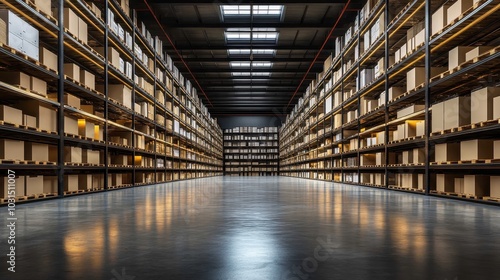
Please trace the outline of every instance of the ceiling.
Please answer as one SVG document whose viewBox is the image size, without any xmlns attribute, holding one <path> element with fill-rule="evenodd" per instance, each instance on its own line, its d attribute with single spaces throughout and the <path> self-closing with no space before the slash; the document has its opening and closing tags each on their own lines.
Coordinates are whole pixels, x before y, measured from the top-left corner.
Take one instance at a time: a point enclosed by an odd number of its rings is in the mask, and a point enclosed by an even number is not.
<svg viewBox="0 0 500 280">
<path fill-rule="evenodd" d="M 139 18 L 143 19 L 152 34 L 160 34 L 167 52 L 172 56 L 177 67 L 198 89 L 198 93 L 213 116 L 252 115 L 281 115 L 289 113 L 316 74 L 322 71 L 323 63 L 331 52 L 335 37 L 344 34 L 348 23 L 352 21 L 361 6 L 361 0 L 352 0 L 314 64 L 312 63 L 329 33 L 341 14 L 347 0 L 314 0 L 303 3 L 296 1 L 225 1 L 185 1 L 135 0 L 130 3 L 131 7 L 137 10 Z M 174 46 L 168 42 L 163 30 L 171 40 Z M 156 20 L 151 14 L 151 10 L 155 12 Z M 158 25 L 156 19 L 161 23 L 162 29 Z M 181 56 L 176 55 L 176 49 Z M 312 64 L 310 71 L 306 74 Z"/>
</svg>

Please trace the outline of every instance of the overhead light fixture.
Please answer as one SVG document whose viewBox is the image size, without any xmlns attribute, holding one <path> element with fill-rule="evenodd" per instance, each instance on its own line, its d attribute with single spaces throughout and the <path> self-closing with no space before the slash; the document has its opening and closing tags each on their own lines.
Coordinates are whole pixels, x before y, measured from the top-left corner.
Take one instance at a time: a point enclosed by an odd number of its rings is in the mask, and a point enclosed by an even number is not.
<svg viewBox="0 0 500 280">
<path fill-rule="evenodd" d="M 252 49 L 254 50 L 248 49 L 228 49 L 228 54 L 231 55 L 251 55 L 249 54 L 258 55 L 275 55 L 276 51 L 275 49 Z"/>
<path fill-rule="evenodd" d="M 276 31 L 276 28 L 228 28 L 225 32 L 225 37 L 227 42 L 243 42 L 241 41 L 249 42 L 250 40 L 268 43 L 266 42 L 276 43 L 280 33 Z"/>
<path fill-rule="evenodd" d="M 269 72 L 232 72 L 232 76 L 243 77 L 251 77 L 249 76 L 258 77 L 267 77 L 271 75 L 271 73 Z"/>
<path fill-rule="evenodd" d="M 271 62 L 263 62 L 259 61 L 249 62 L 251 61 L 239 62 L 231 61 L 230 64 L 231 67 L 240 68 L 245 67 L 250 68 L 250 66 L 258 68 L 267 68 L 272 67 L 273 63 Z"/>
<path fill-rule="evenodd" d="M 250 62 L 230 62 L 230 66 L 233 68 L 234 67 L 239 67 L 237 68 L 245 67 L 250 68 L 251 64 Z"/>
<path fill-rule="evenodd" d="M 221 5 L 220 7 L 223 17 L 248 17 L 252 15 L 256 17 L 276 17 L 281 18 L 284 10 L 284 5 Z"/>
</svg>

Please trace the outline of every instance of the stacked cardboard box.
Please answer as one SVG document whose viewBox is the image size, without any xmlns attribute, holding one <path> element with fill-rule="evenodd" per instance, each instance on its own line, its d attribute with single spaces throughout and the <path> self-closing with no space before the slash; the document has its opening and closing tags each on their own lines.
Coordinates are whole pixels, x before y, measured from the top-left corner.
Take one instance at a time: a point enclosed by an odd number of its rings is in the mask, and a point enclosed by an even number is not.
<svg viewBox="0 0 500 280">
<path fill-rule="evenodd" d="M 21 110 L 11 107 L 4 105 L 0 105 L 0 120 L 10 123 L 15 124 L 23 124 L 23 113 Z"/>
<path fill-rule="evenodd" d="M 0 195 L 2 198 L 6 198 L 10 195 L 14 195 L 14 189 L 15 191 L 15 196 L 17 197 L 26 195 L 25 194 L 25 177 L 23 176 L 19 176 L 15 178 L 15 188 L 13 186 L 10 190 L 9 187 L 9 178 L 7 177 L 3 177 L 3 178 L 0 182 Z M 11 186 L 14 185 L 14 184 L 10 184 Z"/>
<path fill-rule="evenodd" d="M 32 58 L 39 60 L 39 31 L 10 10 L 1 9 L 0 12 L 0 17 L 5 24 L 5 32 L 0 32 L 6 34 L 0 37 L 5 37 L 5 43 L 11 47 Z"/>
<path fill-rule="evenodd" d="M 21 160 L 21 161 L 25 160 L 24 149 L 24 141 L 15 140 L 7 139 L 0 139 L 0 159 L 11 160 Z"/>
<path fill-rule="evenodd" d="M 453 22 L 458 18 L 466 11 L 473 6 L 473 0 L 458 0 L 452 5 L 447 9 L 447 13 L 446 18 L 447 25 L 452 23 Z"/>
</svg>

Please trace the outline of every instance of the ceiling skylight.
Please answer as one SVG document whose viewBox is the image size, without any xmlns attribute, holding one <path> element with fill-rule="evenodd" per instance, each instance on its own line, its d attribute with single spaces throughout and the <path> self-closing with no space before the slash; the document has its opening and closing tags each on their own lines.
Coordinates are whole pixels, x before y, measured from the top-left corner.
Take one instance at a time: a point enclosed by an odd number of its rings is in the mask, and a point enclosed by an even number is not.
<svg viewBox="0 0 500 280">
<path fill-rule="evenodd" d="M 248 17 L 252 15 L 256 17 L 281 17 L 283 13 L 284 7 L 283 5 L 221 5 L 221 12 L 224 17 Z"/>
<path fill-rule="evenodd" d="M 249 62 L 251 61 L 238 62 L 232 61 L 231 63 L 230 61 L 230 66 L 236 68 L 244 68 L 242 67 L 250 68 L 250 66 L 258 68 L 268 68 L 273 66 L 272 62 Z"/>
<path fill-rule="evenodd" d="M 269 76 L 272 74 L 269 72 L 232 72 L 233 77 L 234 76 L 237 76 L 242 77 L 240 76 L 246 77 L 250 76 L 257 77 L 262 77 Z"/>
<path fill-rule="evenodd" d="M 272 49 L 253 49 L 255 50 L 247 49 L 228 49 L 228 54 L 231 55 L 248 55 L 252 54 L 257 55 L 274 55 L 276 52 L 276 50 Z"/>
<path fill-rule="evenodd" d="M 248 28 L 228 28 L 225 33 L 225 37 L 228 42 L 233 42 L 250 41 L 250 39 L 257 41 L 273 42 L 274 44 L 277 40 L 279 35 L 275 28 L 256 28 L 252 29 Z"/>
</svg>

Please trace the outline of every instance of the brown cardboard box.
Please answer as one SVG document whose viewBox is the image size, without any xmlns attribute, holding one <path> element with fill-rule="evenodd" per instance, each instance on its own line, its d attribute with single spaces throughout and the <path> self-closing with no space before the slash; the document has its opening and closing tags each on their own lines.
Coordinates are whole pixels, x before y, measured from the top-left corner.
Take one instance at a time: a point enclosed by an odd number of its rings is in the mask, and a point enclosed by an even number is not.
<svg viewBox="0 0 500 280">
<path fill-rule="evenodd" d="M 109 63 L 114 66 L 114 67 L 119 68 L 120 64 L 120 59 L 119 52 L 115 49 L 113 47 L 109 47 L 108 50 L 108 57 Z M 95 50 L 103 56 L 104 56 L 104 48 L 102 47 L 96 47 Z"/>
<path fill-rule="evenodd" d="M 40 46 L 39 51 L 40 62 L 51 69 L 56 70 L 58 70 L 58 66 L 57 55 L 47 49 L 43 47 L 41 47 Z"/>
<path fill-rule="evenodd" d="M 410 106 L 400 110 L 397 113 L 397 118 L 401 118 L 403 117 L 425 109 L 425 105 L 422 105 L 414 104 Z"/>
<path fill-rule="evenodd" d="M 403 187 L 410 188 L 418 188 L 418 178 L 417 174 L 413 173 L 404 173 L 406 174 L 402 174 L 402 182 L 401 186 Z"/>
<path fill-rule="evenodd" d="M 78 135 L 94 139 L 95 137 L 95 124 L 85 119 L 78 119 Z"/>
<path fill-rule="evenodd" d="M 494 141 L 494 149 L 493 147 L 494 151 L 493 159 L 500 159 L 500 140 L 496 140 L 498 141 Z"/>
<path fill-rule="evenodd" d="M 80 108 L 81 110 L 90 114 L 94 114 L 94 106 L 92 105 L 80 105 Z"/>
<path fill-rule="evenodd" d="M 366 166 L 375 165 L 376 163 L 376 158 L 375 154 L 364 154 L 360 156 L 360 166 Z"/>
<path fill-rule="evenodd" d="M 456 193 L 463 194 L 464 192 L 464 178 L 455 178 L 454 181 L 454 192 Z"/>
<path fill-rule="evenodd" d="M 37 119 L 37 127 L 42 130 L 53 132 L 57 132 L 57 118 L 56 111 L 50 108 L 45 107 L 41 105 L 38 101 L 34 100 L 30 100 L 28 101 L 24 101 L 18 104 L 18 107 L 23 110 L 23 113 L 35 116 Z"/>
<path fill-rule="evenodd" d="M 462 46 L 458 46 L 453 49 L 449 51 L 448 70 L 452 70 L 466 61 L 466 53 L 474 49 L 474 47 Z"/>
<path fill-rule="evenodd" d="M 78 174 L 78 189 L 81 190 L 85 190 L 92 189 L 92 174 Z"/>
<path fill-rule="evenodd" d="M 70 117 L 65 116 L 64 119 L 64 132 L 70 134 L 74 135 L 78 135 L 78 122 L 77 120 Z"/>
<path fill-rule="evenodd" d="M 431 114 L 432 119 L 431 128 L 431 132 L 436 132 L 443 131 L 444 129 L 444 102 L 442 102 L 432 105 L 431 109 L 432 115 Z"/>
<path fill-rule="evenodd" d="M 31 142 L 25 142 L 24 146 L 25 152 L 25 158 L 26 160 L 39 161 L 49 161 L 49 147 L 47 144 L 43 144 Z"/>
<path fill-rule="evenodd" d="M 78 28 L 79 22 L 79 17 L 69 8 L 64 8 L 64 27 L 72 34 L 76 36 L 80 35 L 79 34 L 79 26 Z"/>
<path fill-rule="evenodd" d="M 411 121 L 404 121 L 406 122 L 398 126 L 398 139 L 395 140 L 407 139 L 406 138 L 417 136 L 416 135 L 416 125 L 417 121 L 409 120 Z"/>
<path fill-rule="evenodd" d="M 465 175 L 464 178 L 464 194 L 482 197 L 485 196 L 489 196 L 490 194 L 490 177 L 488 176 L 476 175 Z"/>
<path fill-rule="evenodd" d="M 424 179 L 424 174 L 417 174 L 418 179 L 418 183 L 417 187 L 419 190 L 423 190 L 425 186 Z"/>
<path fill-rule="evenodd" d="M 112 182 L 111 185 L 114 186 L 119 186 L 123 185 L 123 178 L 122 174 L 113 174 L 113 175 L 112 179 L 113 178 L 111 182 Z"/>
<path fill-rule="evenodd" d="M 0 197 L 5 198 L 9 197 L 9 194 L 13 196 L 14 194 L 11 192 L 15 190 L 15 197 L 22 196 L 26 195 L 25 194 L 25 177 L 23 176 L 19 176 L 15 178 L 15 188 L 13 186 L 10 190 L 9 188 L 9 179 L 6 175 L 1 181 L 0 179 Z"/>
<path fill-rule="evenodd" d="M 68 76 L 74 80 L 78 83 L 80 83 L 80 67 L 77 65 L 73 63 L 65 63 L 64 66 L 64 73 L 67 77 Z"/>
<path fill-rule="evenodd" d="M 493 98 L 493 119 L 500 119 L 500 97 L 495 97 L 497 98 Z"/>
<path fill-rule="evenodd" d="M 45 193 L 44 192 L 44 187 L 43 189 L 44 183 L 44 176 L 39 175 L 41 176 L 27 176 L 25 177 L 26 183 L 26 195 L 39 194 Z"/>
<path fill-rule="evenodd" d="M 403 151 L 402 156 L 402 163 L 404 164 L 408 164 L 413 163 L 413 150 L 409 151 Z"/>
<path fill-rule="evenodd" d="M 436 187 L 437 191 L 446 192 L 454 192 L 455 190 L 455 179 L 460 175 L 450 174 L 437 174 L 436 177 Z"/>
<path fill-rule="evenodd" d="M 126 155 L 112 155 L 108 158 L 110 158 L 110 164 L 117 165 L 128 165 L 128 159 Z"/>
<path fill-rule="evenodd" d="M 121 103 L 127 107 L 132 109 L 132 90 L 126 86 L 124 85 L 109 85 L 108 88 L 108 96 L 113 99 Z"/>
<path fill-rule="evenodd" d="M 469 61 L 472 60 L 482 54 L 494 48 L 493 46 L 478 46 L 467 52 L 465 56 L 465 61 Z"/>
<path fill-rule="evenodd" d="M 490 195 L 491 197 L 500 198 L 500 176 L 490 176 Z"/>
<path fill-rule="evenodd" d="M 83 150 L 83 163 L 96 164 L 100 164 L 100 153 L 99 151 L 87 150 Z"/>
<path fill-rule="evenodd" d="M 78 189 L 79 180 L 78 179 L 78 175 L 65 175 L 64 185 L 64 190 L 68 192 L 73 191 L 77 191 Z"/>
<path fill-rule="evenodd" d="M 476 160 L 493 159 L 493 140 L 487 139 L 474 139 L 476 140 L 462 141 L 461 144 L 461 160 L 464 161 L 472 160 Z"/>
<path fill-rule="evenodd" d="M 80 17 L 78 20 L 78 38 L 85 44 L 89 43 L 88 42 L 88 30 L 87 23 L 83 20 Z"/>
<path fill-rule="evenodd" d="M 447 9 L 447 14 L 446 21 L 447 25 L 451 23 L 456 19 L 461 16 L 464 12 L 473 6 L 473 0 L 459 0 L 456 2 Z"/>
<path fill-rule="evenodd" d="M 7 27 L 6 23 L 4 19 L 0 18 L 0 43 L 3 44 L 7 45 Z"/>
<path fill-rule="evenodd" d="M 444 115 L 443 113 L 444 121 L 444 130 L 458 127 L 470 124 L 471 116 L 471 108 L 470 104 L 471 100 L 469 96 L 459 96 L 461 97 L 456 97 L 448 100 L 444 102 Z"/>
<path fill-rule="evenodd" d="M 43 193 L 48 194 L 58 193 L 57 192 L 57 177 L 53 176 L 44 176 L 43 179 Z"/>
<path fill-rule="evenodd" d="M 410 91 L 417 87 L 425 82 L 425 68 L 423 67 L 416 67 L 407 72 L 407 86 L 406 91 Z"/>
<path fill-rule="evenodd" d="M 0 81 L 9 84 L 16 86 L 20 86 L 22 88 L 27 89 L 31 89 L 31 83 L 30 76 L 22 72 L 0 72 Z"/>
<path fill-rule="evenodd" d="M 474 124 L 485 121 L 493 120 L 493 99 L 500 96 L 500 87 L 487 87 L 471 92 L 471 123 Z"/>
<path fill-rule="evenodd" d="M 37 118 L 29 115 L 23 114 L 23 125 L 30 127 L 36 128 L 37 124 Z"/>
<path fill-rule="evenodd" d="M 418 121 L 416 124 L 416 136 L 425 136 L 425 121 Z"/>
<path fill-rule="evenodd" d="M 92 188 L 97 189 L 103 189 L 104 187 L 104 175 L 102 174 L 93 174 L 92 177 Z"/>
<path fill-rule="evenodd" d="M 0 159 L 11 160 L 25 160 L 24 149 L 24 141 L 5 139 L 0 139 Z"/>
<path fill-rule="evenodd" d="M 48 15 L 52 15 L 51 4 L 51 0 L 33 0 L 37 8 L 44 13 Z"/>
<path fill-rule="evenodd" d="M 461 160 L 460 159 L 460 152 L 461 148 L 460 147 L 460 143 L 444 143 L 442 144 L 436 144 L 435 147 L 435 162 L 457 161 Z"/>
<path fill-rule="evenodd" d="M 381 186 L 385 185 L 385 174 L 378 173 L 376 174 L 375 175 L 375 185 L 377 185 Z"/>
<path fill-rule="evenodd" d="M 44 81 L 35 77 L 31 76 L 30 79 L 30 89 L 36 93 L 37 93 L 42 96 L 47 97 L 47 83 Z"/>
<path fill-rule="evenodd" d="M 80 100 L 81 99 L 71 94 L 65 93 L 64 96 L 64 104 L 75 108 L 77 109 L 81 109 Z M 49 94 L 48 95 L 49 99 L 53 100 L 57 102 L 58 98 L 57 93 L 51 93 Z"/>
<path fill-rule="evenodd" d="M 414 164 L 425 163 L 426 157 L 425 149 L 423 148 L 417 148 L 413 149 L 413 162 Z"/>
<path fill-rule="evenodd" d="M 82 163 L 82 148 L 78 147 L 66 146 L 64 148 L 64 161 L 70 163 Z"/>
<path fill-rule="evenodd" d="M 80 74 L 81 83 L 93 90 L 95 90 L 95 75 L 85 70 L 81 69 Z"/>
<path fill-rule="evenodd" d="M 11 107 L 4 105 L 0 105 L 0 120 L 14 124 L 23 124 L 23 115 L 21 110 Z"/>
</svg>

